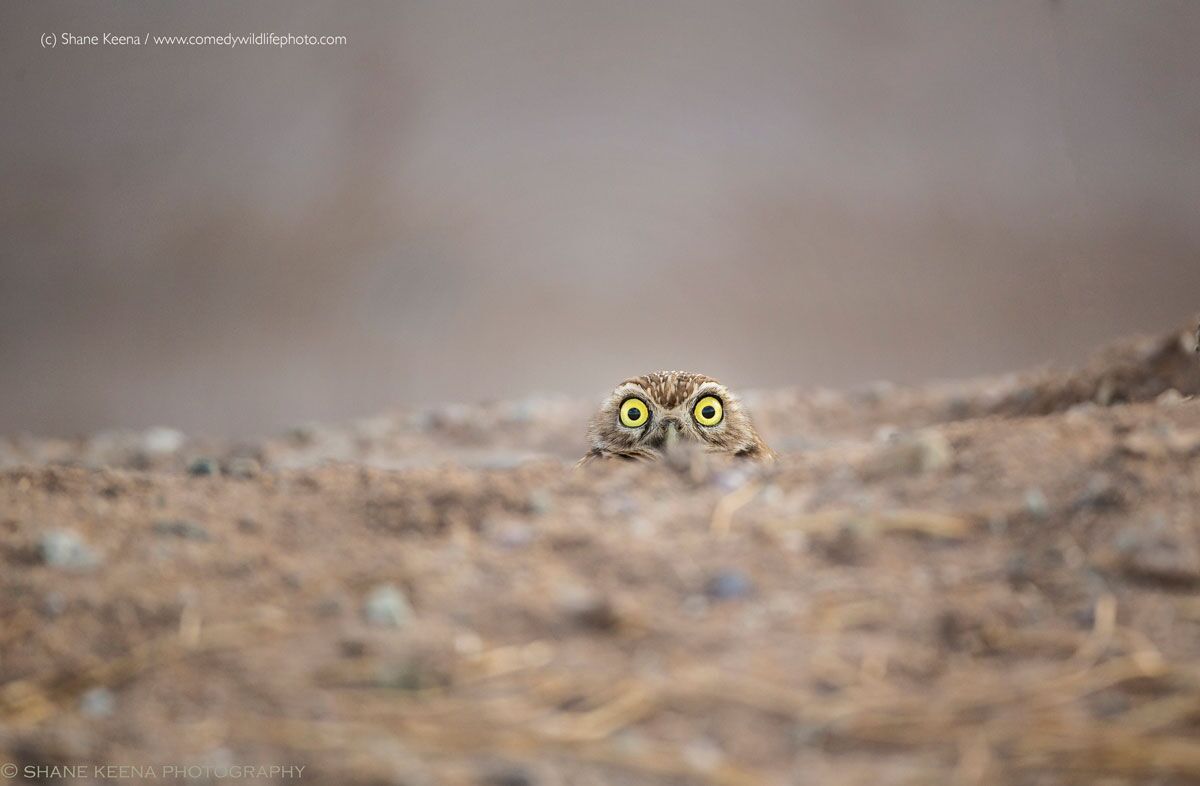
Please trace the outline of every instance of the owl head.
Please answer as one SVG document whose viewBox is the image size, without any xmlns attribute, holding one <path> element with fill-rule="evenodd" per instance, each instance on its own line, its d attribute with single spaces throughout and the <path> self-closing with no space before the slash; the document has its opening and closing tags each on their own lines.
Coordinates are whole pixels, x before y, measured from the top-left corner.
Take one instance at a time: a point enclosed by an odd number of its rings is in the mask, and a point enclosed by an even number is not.
<svg viewBox="0 0 1200 786">
<path fill-rule="evenodd" d="M 760 460 L 773 458 L 774 454 L 760 438 L 739 399 L 721 383 L 705 375 L 667 370 L 625 380 L 608 397 L 592 420 L 588 434 L 590 450 L 581 463 L 604 458 L 655 460 L 677 447 L 698 449 L 703 451 Z"/>
</svg>

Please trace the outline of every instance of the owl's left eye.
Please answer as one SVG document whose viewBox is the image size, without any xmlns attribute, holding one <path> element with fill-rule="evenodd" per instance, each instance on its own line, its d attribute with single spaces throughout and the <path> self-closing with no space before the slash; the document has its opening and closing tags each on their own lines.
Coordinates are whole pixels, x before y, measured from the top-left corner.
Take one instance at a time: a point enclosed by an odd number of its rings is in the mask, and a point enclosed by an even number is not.
<svg viewBox="0 0 1200 786">
<path fill-rule="evenodd" d="M 634 397 L 625 400 L 620 407 L 620 420 L 623 425 L 630 428 L 638 428 L 646 424 L 649 419 L 649 409 L 645 402 L 638 398 Z"/>
<path fill-rule="evenodd" d="M 721 401 L 717 398 L 713 396 L 705 396 L 698 401 L 694 407 L 693 412 L 693 416 L 700 425 L 707 426 L 715 426 L 720 423 L 723 418 L 723 407 Z"/>
</svg>

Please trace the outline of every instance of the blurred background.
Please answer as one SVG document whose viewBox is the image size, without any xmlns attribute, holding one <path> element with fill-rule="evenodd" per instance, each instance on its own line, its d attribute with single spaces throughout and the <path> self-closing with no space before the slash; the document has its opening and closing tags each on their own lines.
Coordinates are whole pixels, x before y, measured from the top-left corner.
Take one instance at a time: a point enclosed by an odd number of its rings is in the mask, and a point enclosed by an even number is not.
<svg viewBox="0 0 1200 786">
<path fill-rule="evenodd" d="M 59 434 L 162 424 L 215 435 L 260 434 L 305 421 L 346 419 L 389 409 L 551 392 L 597 396 L 625 377 L 660 367 L 706 371 L 738 387 L 847 386 L 882 378 L 906 382 L 1077 360 L 1092 348 L 1122 334 L 1173 327 L 1200 306 L 1200 3 L 1073 0 L 1022 2 L 404 2 L 127 3 L 6 3 L 0 11 L 0 432 Z M 342 47 L 40 47 L 45 32 L 161 34 L 287 33 L 348 36 Z"/>
</svg>

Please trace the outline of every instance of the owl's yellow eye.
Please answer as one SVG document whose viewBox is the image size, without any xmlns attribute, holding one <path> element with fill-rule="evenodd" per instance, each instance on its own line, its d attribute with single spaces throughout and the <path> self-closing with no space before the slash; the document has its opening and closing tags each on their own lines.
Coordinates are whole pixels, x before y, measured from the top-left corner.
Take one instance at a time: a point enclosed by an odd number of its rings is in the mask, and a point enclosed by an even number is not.
<svg viewBox="0 0 1200 786">
<path fill-rule="evenodd" d="M 623 425 L 630 428 L 638 428 L 646 424 L 649 419 L 650 415 L 648 406 L 640 398 L 628 398 L 621 404 L 620 411 L 620 420 Z"/>
<path fill-rule="evenodd" d="M 705 396 L 698 401 L 693 410 L 693 415 L 695 419 L 700 425 L 707 426 L 714 426 L 720 423 L 723 418 L 723 407 L 721 401 L 717 398 L 713 396 Z"/>
</svg>

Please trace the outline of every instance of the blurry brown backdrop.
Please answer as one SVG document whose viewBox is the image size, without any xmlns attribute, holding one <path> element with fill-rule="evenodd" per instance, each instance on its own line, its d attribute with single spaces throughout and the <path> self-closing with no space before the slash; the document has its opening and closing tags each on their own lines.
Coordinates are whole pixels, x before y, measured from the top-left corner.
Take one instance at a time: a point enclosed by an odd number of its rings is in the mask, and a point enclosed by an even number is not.
<svg viewBox="0 0 1200 786">
<path fill-rule="evenodd" d="M 879 378 L 912 381 L 1063 361 L 1126 332 L 1172 326 L 1200 306 L 1200 3 L 1069 0 L 1026 2 L 686 2 L 136 3 L 8 3 L 0 11 L 0 432 L 58 433 L 159 423 L 224 435 L 268 431 L 306 420 L 351 418 L 384 409 L 548 391 L 596 395 L 624 376 L 659 367 L 701 369 L 739 386 L 848 385 Z M 41 48 L 43 32 L 170 34 L 281 32 L 349 36 L 344 48 Z"/>
</svg>

